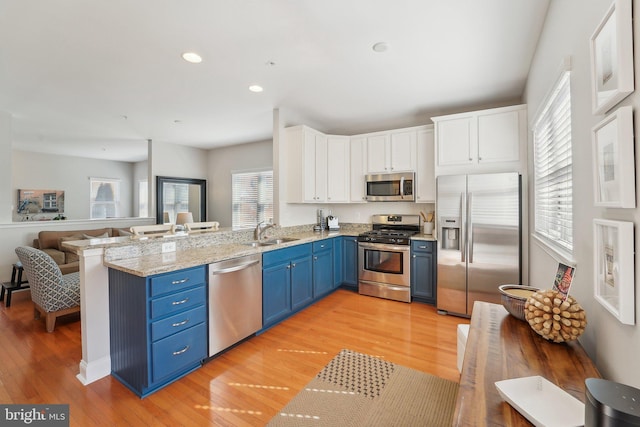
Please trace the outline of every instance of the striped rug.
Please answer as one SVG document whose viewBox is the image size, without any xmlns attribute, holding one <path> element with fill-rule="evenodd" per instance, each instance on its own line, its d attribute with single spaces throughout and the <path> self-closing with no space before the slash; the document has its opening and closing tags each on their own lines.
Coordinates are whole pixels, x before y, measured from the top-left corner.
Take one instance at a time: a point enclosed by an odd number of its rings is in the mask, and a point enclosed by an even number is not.
<svg viewBox="0 0 640 427">
<path fill-rule="evenodd" d="M 382 359 L 348 350 L 343 350 L 269 422 L 268 426 L 432 426 L 451 426 L 458 389 L 458 383 L 391 363 Z"/>
</svg>

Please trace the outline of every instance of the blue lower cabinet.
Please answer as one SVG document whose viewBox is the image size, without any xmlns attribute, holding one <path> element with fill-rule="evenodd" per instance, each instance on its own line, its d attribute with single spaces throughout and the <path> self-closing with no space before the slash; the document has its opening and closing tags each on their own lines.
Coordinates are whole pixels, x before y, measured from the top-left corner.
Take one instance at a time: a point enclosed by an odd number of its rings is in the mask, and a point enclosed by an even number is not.
<svg viewBox="0 0 640 427">
<path fill-rule="evenodd" d="M 337 288 L 342 285 L 344 280 L 343 263 L 344 252 L 343 249 L 343 239 L 342 235 L 337 237 L 333 238 L 333 289 Z"/>
<path fill-rule="evenodd" d="M 313 300 L 312 263 L 312 245 L 309 243 L 266 252 L 263 255 L 263 331 L 288 317 L 294 312 L 310 304 Z"/>
<path fill-rule="evenodd" d="M 435 305 L 436 303 L 436 266 L 435 266 L 437 246 L 435 242 L 429 241 L 415 240 L 411 242 L 411 261 L 410 265 L 411 273 L 411 293 L 413 299 L 419 301 Z"/>
<path fill-rule="evenodd" d="M 334 289 L 333 283 L 334 279 L 333 272 L 333 239 L 326 239 L 313 243 L 313 292 L 314 298 L 318 298 L 324 296 L 329 293 Z"/>
<path fill-rule="evenodd" d="M 357 237 L 353 236 L 343 236 L 342 239 L 343 264 L 342 265 L 343 277 L 342 282 L 343 286 L 357 289 L 358 285 L 358 244 Z"/>
<path fill-rule="evenodd" d="M 292 313 L 310 304 L 313 300 L 314 296 L 313 292 L 312 273 L 312 259 L 308 256 L 301 257 L 291 261 L 291 305 Z"/>
<path fill-rule="evenodd" d="M 138 277 L 121 271 L 109 269 L 110 338 L 112 375 L 142 398 L 200 367 L 207 355 L 206 266 L 199 267 L 148 277 Z"/>
</svg>

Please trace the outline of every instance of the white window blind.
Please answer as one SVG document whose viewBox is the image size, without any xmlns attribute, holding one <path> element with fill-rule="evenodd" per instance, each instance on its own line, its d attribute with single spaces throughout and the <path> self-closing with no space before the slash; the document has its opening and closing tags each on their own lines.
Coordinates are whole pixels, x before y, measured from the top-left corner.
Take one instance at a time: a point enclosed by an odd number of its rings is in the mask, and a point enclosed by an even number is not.
<svg viewBox="0 0 640 427">
<path fill-rule="evenodd" d="M 570 72 L 564 71 L 546 101 L 534 124 L 533 130 L 534 144 L 535 228 L 535 234 L 548 244 L 572 253 L 573 247 L 572 183 L 572 158 Z"/>
<path fill-rule="evenodd" d="M 258 172 L 232 173 L 232 228 L 251 228 L 263 221 L 267 221 L 273 218 L 273 171 L 262 171 Z"/>
</svg>

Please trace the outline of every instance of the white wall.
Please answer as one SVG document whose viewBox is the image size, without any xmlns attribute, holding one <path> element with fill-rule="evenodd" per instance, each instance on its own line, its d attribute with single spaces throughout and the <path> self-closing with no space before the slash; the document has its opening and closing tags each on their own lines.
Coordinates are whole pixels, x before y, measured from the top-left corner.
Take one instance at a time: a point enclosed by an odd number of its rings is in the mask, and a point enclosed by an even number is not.
<svg viewBox="0 0 640 427">
<path fill-rule="evenodd" d="M 134 163 L 55 155 L 14 150 L 12 165 L 12 193 L 14 198 L 13 221 L 21 221 L 16 212 L 17 196 L 17 189 L 32 189 L 63 190 L 65 194 L 65 216 L 69 219 L 88 219 L 90 215 L 90 188 L 89 177 L 119 179 L 121 196 L 120 217 L 133 217 L 134 187 L 133 175 Z M 49 218 L 57 214 L 48 214 Z"/>
<path fill-rule="evenodd" d="M 604 117 L 591 114 L 591 92 L 589 39 L 613 0 L 564 0 L 551 1 L 545 25 L 529 75 L 525 96 L 531 121 L 558 75 L 562 61 L 567 55 L 571 55 L 572 69 L 571 84 L 572 106 L 573 178 L 574 252 L 573 256 L 577 264 L 576 275 L 570 292 L 584 308 L 587 314 L 588 326 L 580 340 L 604 377 L 640 388 L 640 364 L 636 355 L 640 353 L 640 326 L 624 326 L 593 299 L 593 249 L 592 220 L 598 218 L 632 221 L 637 224 L 640 217 L 640 209 L 607 209 L 593 207 L 593 177 L 591 147 L 591 128 Z M 529 285 L 550 288 L 552 284 L 558 262 L 538 245 L 534 239 L 530 239 L 529 270 Z M 640 130 L 638 123 L 640 100 L 640 91 L 636 91 L 617 106 L 630 105 L 635 107 L 635 128 Z M 635 58 L 640 58 L 640 28 L 636 21 L 634 33 L 635 45 Z M 532 148 L 530 135 L 529 140 L 530 171 L 532 171 Z M 640 279 L 640 264 L 636 260 L 635 276 Z M 633 11 L 639 10 L 640 4 L 638 0 L 633 2 Z M 636 229 L 635 244 L 638 248 L 640 233 Z M 636 308 L 640 300 L 640 292 L 636 291 Z M 533 200 L 530 204 L 530 217 L 533 218 Z M 636 77 L 640 69 L 636 60 L 635 70 Z M 533 187 L 530 183 L 529 193 L 533 196 Z"/>
<path fill-rule="evenodd" d="M 147 182 L 147 191 L 149 191 L 148 175 L 149 161 L 141 161 L 137 162 L 133 165 L 133 214 L 132 216 L 136 217 L 140 216 L 139 205 L 140 207 L 140 197 L 139 184 L 142 180 Z M 149 211 L 147 215 L 152 216 L 153 213 Z M 148 196 L 146 202 L 148 205 Z"/>
<path fill-rule="evenodd" d="M 155 198 L 156 185 L 155 180 L 157 176 L 164 176 L 180 178 L 207 179 L 208 177 L 207 150 L 176 144 L 165 143 L 156 141 L 151 141 L 149 152 L 149 162 L 151 166 L 151 171 L 152 181 L 149 186 L 153 196 L 153 206 L 150 207 L 149 213 L 154 219 L 156 215 Z M 211 183 L 207 183 L 209 187 Z"/>
<path fill-rule="evenodd" d="M 219 222 L 221 227 L 232 227 L 232 221 L 232 173 L 265 170 L 273 170 L 273 145 L 271 140 L 263 141 L 213 149 L 208 152 L 209 183 L 208 188 L 208 204 L 209 220 Z"/>
<path fill-rule="evenodd" d="M 11 216 L 12 208 L 15 203 L 11 196 L 11 191 L 12 171 L 11 167 L 12 155 L 12 143 L 11 139 L 12 125 L 11 115 L 5 112 L 0 111 L 0 223 L 11 222 Z"/>
</svg>

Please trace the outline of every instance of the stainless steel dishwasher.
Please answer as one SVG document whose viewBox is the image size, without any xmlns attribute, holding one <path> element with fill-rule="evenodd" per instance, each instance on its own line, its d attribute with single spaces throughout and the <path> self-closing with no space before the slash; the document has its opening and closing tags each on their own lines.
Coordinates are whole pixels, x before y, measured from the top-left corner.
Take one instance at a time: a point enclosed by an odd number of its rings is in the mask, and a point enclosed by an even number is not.
<svg viewBox="0 0 640 427">
<path fill-rule="evenodd" d="M 213 356 L 255 333 L 262 328 L 262 267 L 261 254 L 246 256 L 209 264 L 209 288 L 208 305 L 209 327 L 209 356 Z"/>
</svg>

